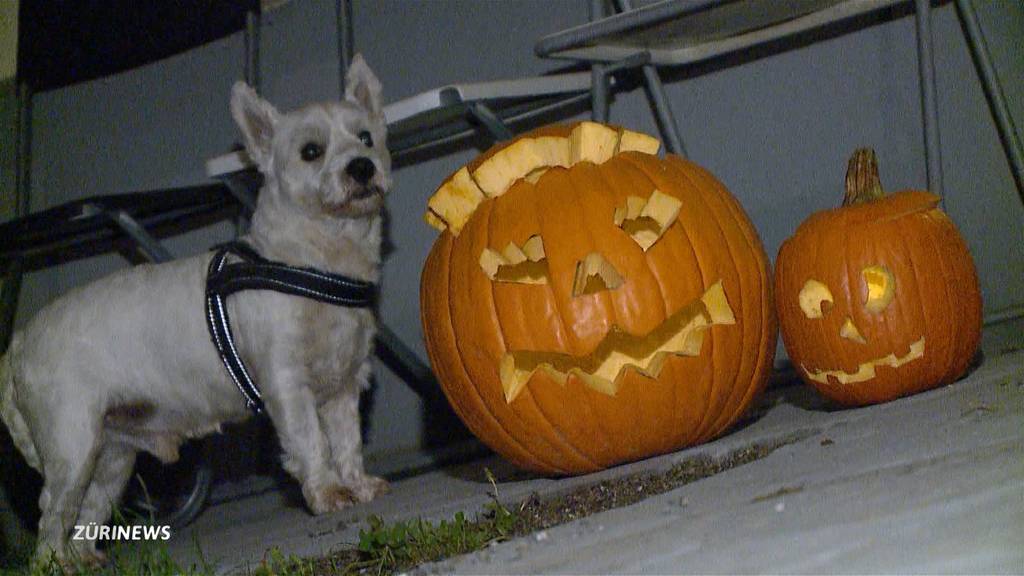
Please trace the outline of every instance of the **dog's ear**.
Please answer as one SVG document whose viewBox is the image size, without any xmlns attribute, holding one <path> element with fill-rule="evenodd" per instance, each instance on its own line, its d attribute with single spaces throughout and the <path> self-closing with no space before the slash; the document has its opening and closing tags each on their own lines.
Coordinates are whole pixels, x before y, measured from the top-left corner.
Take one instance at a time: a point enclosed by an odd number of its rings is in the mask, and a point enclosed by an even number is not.
<svg viewBox="0 0 1024 576">
<path fill-rule="evenodd" d="M 252 160 L 263 166 L 265 161 L 270 157 L 273 134 L 279 115 L 276 109 L 270 104 L 258 96 L 254 90 L 243 81 L 234 83 L 230 107 L 233 118 L 243 134 L 247 151 Z"/>
<path fill-rule="evenodd" d="M 356 54 L 353 58 L 346 73 L 345 92 L 345 98 L 364 107 L 373 115 L 380 115 L 382 111 L 382 90 L 381 83 L 366 63 L 361 54 Z"/>
</svg>

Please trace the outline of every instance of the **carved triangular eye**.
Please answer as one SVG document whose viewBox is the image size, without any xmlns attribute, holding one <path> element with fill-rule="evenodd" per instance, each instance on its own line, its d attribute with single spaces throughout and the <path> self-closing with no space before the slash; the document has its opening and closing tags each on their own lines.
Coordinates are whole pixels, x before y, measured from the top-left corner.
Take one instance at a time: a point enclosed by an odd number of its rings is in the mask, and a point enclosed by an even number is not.
<svg viewBox="0 0 1024 576">
<path fill-rule="evenodd" d="M 572 292 L 573 296 L 592 294 L 605 290 L 614 290 L 623 284 L 624 280 L 619 272 L 601 254 L 593 252 L 577 263 Z"/>
<path fill-rule="evenodd" d="M 663 193 L 658 190 L 654 190 L 649 198 L 645 199 L 637 196 L 628 197 L 625 205 L 616 209 L 613 216 L 615 225 L 625 230 L 645 252 L 658 241 L 676 220 L 680 211 L 681 203 L 678 199 Z"/>
<path fill-rule="evenodd" d="M 501 252 L 487 247 L 481 254 L 479 261 L 481 267 L 491 280 L 502 282 L 532 284 L 547 284 L 548 273 L 545 253 L 542 238 L 537 234 L 527 239 L 521 247 L 511 241 Z"/>
</svg>

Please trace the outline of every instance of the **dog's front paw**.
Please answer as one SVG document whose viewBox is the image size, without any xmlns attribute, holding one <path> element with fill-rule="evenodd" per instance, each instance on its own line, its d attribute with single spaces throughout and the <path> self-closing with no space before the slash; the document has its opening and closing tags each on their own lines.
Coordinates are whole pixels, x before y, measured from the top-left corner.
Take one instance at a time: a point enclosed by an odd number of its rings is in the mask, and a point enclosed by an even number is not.
<svg viewBox="0 0 1024 576">
<path fill-rule="evenodd" d="M 388 482 L 382 478 L 368 475 L 362 475 L 358 478 L 344 483 L 352 490 L 352 492 L 359 502 L 367 502 L 375 498 L 376 496 L 386 494 L 390 489 Z"/>
<path fill-rule="evenodd" d="M 352 490 L 339 484 L 332 483 L 315 487 L 303 487 L 303 494 L 307 504 L 312 512 L 317 515 L 332 512 L 339 511 L 351 506 L 359 500 Z"/>
</svg>

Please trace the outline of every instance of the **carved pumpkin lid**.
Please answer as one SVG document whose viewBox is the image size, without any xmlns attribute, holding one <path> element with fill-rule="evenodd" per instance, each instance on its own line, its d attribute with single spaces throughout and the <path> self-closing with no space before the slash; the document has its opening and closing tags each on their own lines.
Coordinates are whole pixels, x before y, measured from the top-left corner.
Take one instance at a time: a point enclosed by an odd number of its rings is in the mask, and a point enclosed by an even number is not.
<svg viewBox="0 0 1024 576">
<path fill-rule="evenodd" d="M 585 121 L 572 124 L 558 124 L 546 126 L 525 133 L 507 142 L 498 143 L 447 178 L 429 200 L 425 220 L 440 231 L 448 231 L 457 236 L 476 209 L 485 200 L 503 195 L 519 181 L 535 182 L 547 171 L 568 168 L 579 162 L 603 163 L 618 153 L 634 151 L 653 155 L 659 151 L 660 143 L 656 138 L 614 126 Z"/>
</svg>

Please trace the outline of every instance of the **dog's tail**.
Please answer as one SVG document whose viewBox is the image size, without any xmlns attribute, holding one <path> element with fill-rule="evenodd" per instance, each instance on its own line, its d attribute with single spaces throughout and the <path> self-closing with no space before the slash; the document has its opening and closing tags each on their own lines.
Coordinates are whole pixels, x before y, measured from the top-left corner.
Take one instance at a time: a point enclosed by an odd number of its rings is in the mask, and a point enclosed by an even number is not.
<svg viewBox="0 0 1024 576">
<path fill-rule="evenodd" d="M 0 360 L 0 418 L 6 426 L 15 446 L 22 454 L 29 465 L 37 470 L 41 470 L 40 461 L 30 436 L 28 427 L 17 407 L 15 400 L 17 392 L 15 385 L 15 378 L 16 372 L 14 366 L 20 352 L 21 344 L 20 334 L 15 333 L 8 350 Z"/>
</svg>

